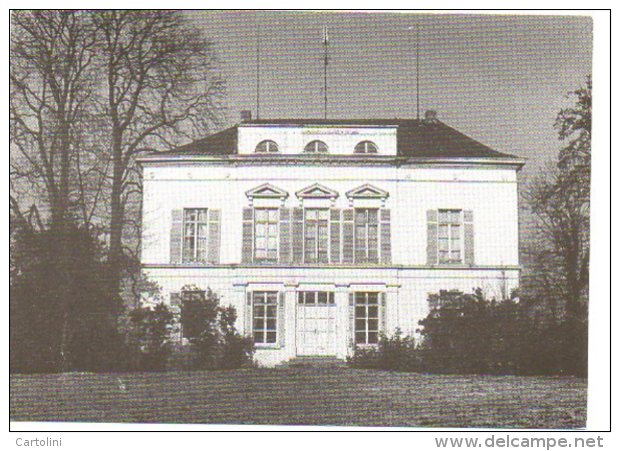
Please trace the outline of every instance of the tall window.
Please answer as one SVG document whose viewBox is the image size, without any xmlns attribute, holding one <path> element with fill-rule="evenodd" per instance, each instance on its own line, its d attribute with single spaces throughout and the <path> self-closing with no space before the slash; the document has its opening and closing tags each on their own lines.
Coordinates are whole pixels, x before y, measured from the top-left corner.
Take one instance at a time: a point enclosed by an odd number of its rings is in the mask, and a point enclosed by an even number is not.
<svg viewBox="0 0 620 451">
<path fill-rule="evenodd" d="M 269 291 L 258 291 L 253 293 L 253 332 L 254 342 L 260 344 L 271 344 L 276 343 L 277 337 L 277 301 L 278 293 Z"/>
<path fill-rule="evenodd" d="M 305 146 L 304 151 L 304 152 L 311 153 L 326 153 L 328 152 L 328 148 L 326 144 L 322 141 L 318 140 L 315 140 L 310 142 Z"/>
<path fill-rule="evenodd" d="M 202 262 L 206 261 L 207 255 L 207 234 L 208 230 L 207 215 L 207 209 L 184 209 L 183 244 L 182 254 L 183 262 Z"/>
<path fill-rule="evenodd" d="M 304 209 L 305 216 L 304 227 L 304 261 L 307 263 L 314 263 L 318 262 L 323 263 L 328 263 L 328 235 L 329 213 L 329 209 Z"/>
<path fill-rule="evenodd" d="M 277 262 L 278 250 L 278 208 L 257 208 L 255 211 L 255 233 L 254 260 L 258 262 Z"/>
<path fill-rule="evenodd" d="M 354 151 L 356 153 L 373 153 L 373 154 L 378 152 L 378 148 L 376 144 L 370 141 L 362 141 L 355 146 Z"/>
<path fill-rule="evenodd" d="M 379 242 L 378 237 L 378 209 L 360 208 L 355 209 L 355 263 L 378 263 L 378 246 Z"/>
<path fill-rule="evenodd" d="M 279 151 L 279 149 L 277 143 L 271 140 L 264 140 L 257 145 L 255 149 L 256 154 L 257 153 L 274 153 Z"/>
<path fill-rule="evenodd" d="M 462 263 L 462 210 L 439 210 L 438 215 L 438 259 L 439 263 Z"/>
<path fill-rule="evenodd" d="M 355 292 L 355 344 L 377 344 L 379 337 L 379 293 L 375 292 Z"/>
</svg>

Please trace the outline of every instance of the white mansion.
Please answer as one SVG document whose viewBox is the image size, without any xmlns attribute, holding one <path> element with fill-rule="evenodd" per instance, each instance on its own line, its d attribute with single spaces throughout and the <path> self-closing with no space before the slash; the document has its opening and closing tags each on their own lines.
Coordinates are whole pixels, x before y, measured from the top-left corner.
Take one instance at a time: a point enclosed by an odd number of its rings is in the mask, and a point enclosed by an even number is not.
<svg viewBox="0 0 620 451">
<path fill-rule="evenodd" d="M 240 332 L 254 336 L 257 362 L 269 366 L 301 355 L 347 357 L 355 346 L 374 345 L 381 331 L 389 335 L 399 328 L 406 334 L 415 334 L 419 321 L 429 312 L 428 294 L 453 289 L 470 292 L 479 286 L 490 297 L 498 297 L 516 287 L 519 281 L 517 173 L 524 161 L 493 150 L 447 126 L 429 112 L 423 120 L 250 120 L 177 149 L 143 156 L 143 218 L 142 263 L 145 270 L 162 288 L 165 301 L 177 306 L 181 288 L 189 284 L 218 293 L 222 303 L 236 307 Z"/>
</svg>

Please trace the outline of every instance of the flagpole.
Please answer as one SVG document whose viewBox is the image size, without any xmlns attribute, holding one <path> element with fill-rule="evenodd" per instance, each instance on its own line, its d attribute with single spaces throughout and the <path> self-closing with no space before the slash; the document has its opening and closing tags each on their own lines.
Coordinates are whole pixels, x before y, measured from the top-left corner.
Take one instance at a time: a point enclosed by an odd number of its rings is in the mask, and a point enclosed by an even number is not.
<svg viewBox="0 0 620 451">
<path fill-rule="evenodd" d="M 260 119 L 260 27 L 257 27 L 256 55 L 256 120 Z"/>
<path fill-rule="evenodd" d="M 416 24 L 416 82 L 416 98 L 417 120 L 421 119 L 420 118 L 420 101 L 419 80 L 419 70 L 420 48 L 420 35 L 419 24 Z"/>
<path fill-rule="evenodd" d="M 329 44 L 327 27 L 324 27 L 323 41 L 324 49 L 324 119 L 327 119 L 327 108 L 328 100 L 327 81 L 327 77 L 328 55 L 328 44 Z"/>
</svg>

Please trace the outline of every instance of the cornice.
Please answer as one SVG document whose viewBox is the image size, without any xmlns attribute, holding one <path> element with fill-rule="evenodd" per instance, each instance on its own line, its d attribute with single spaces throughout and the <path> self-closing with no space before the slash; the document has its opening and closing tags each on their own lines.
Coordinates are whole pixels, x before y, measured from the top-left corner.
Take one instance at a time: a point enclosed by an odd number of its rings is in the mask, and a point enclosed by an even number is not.
<svg viewBox="0 0 620 451">
<path fill-rule="evenodd" d="M 137 161 L 142 165 L 177 165 L 181 162 L 185 165 L 222 165 L 237 166 L 254 165 L 258 166 L 291 165 L 324 166 L 328 165 L 337 166 L 385 166 L 398 167 L 431 165 L 436 166 L 511 166 L 518 170 L 525 164 L 525 160 L 517 158 L 493 157 L 415 157 L 368 155 L 361 156 L 355 155 L 266 155 L 159 155 L 155 154 L 138 158 Z"/>
</svg>

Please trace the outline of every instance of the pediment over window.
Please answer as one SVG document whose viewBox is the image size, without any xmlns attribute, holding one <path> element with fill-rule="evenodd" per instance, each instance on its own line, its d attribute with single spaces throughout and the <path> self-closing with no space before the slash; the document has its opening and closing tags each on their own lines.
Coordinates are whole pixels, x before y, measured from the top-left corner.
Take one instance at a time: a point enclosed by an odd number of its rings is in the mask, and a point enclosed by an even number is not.
<svg viewBox="0 0 620 451">
<path fill-rule="evenodd" d="M 336 191 L 326 187 L 318 183 L 314 184 L 296 192 L 296 196 L 299 198 L 312 198 L 331 199 L 335 199 L 340 195 Z"/>
<path fill-rule="evenodd" d="M 251 200 L 255 198 L 281 199 L 281 200 L 285 199 L 289 196 L 288 192 L 281 189 L 268 183 L 266 183 L 250 190 L 246 191 L 246 196 Z"/>
<path fill-rule="evenodd" d="M 365 184 L 346 193 L 347 198 L 352 199 L 358 198 L 363 199 L 386 199 L 390 194 L 386 191 L 369 184 Z"/>
</svg>

